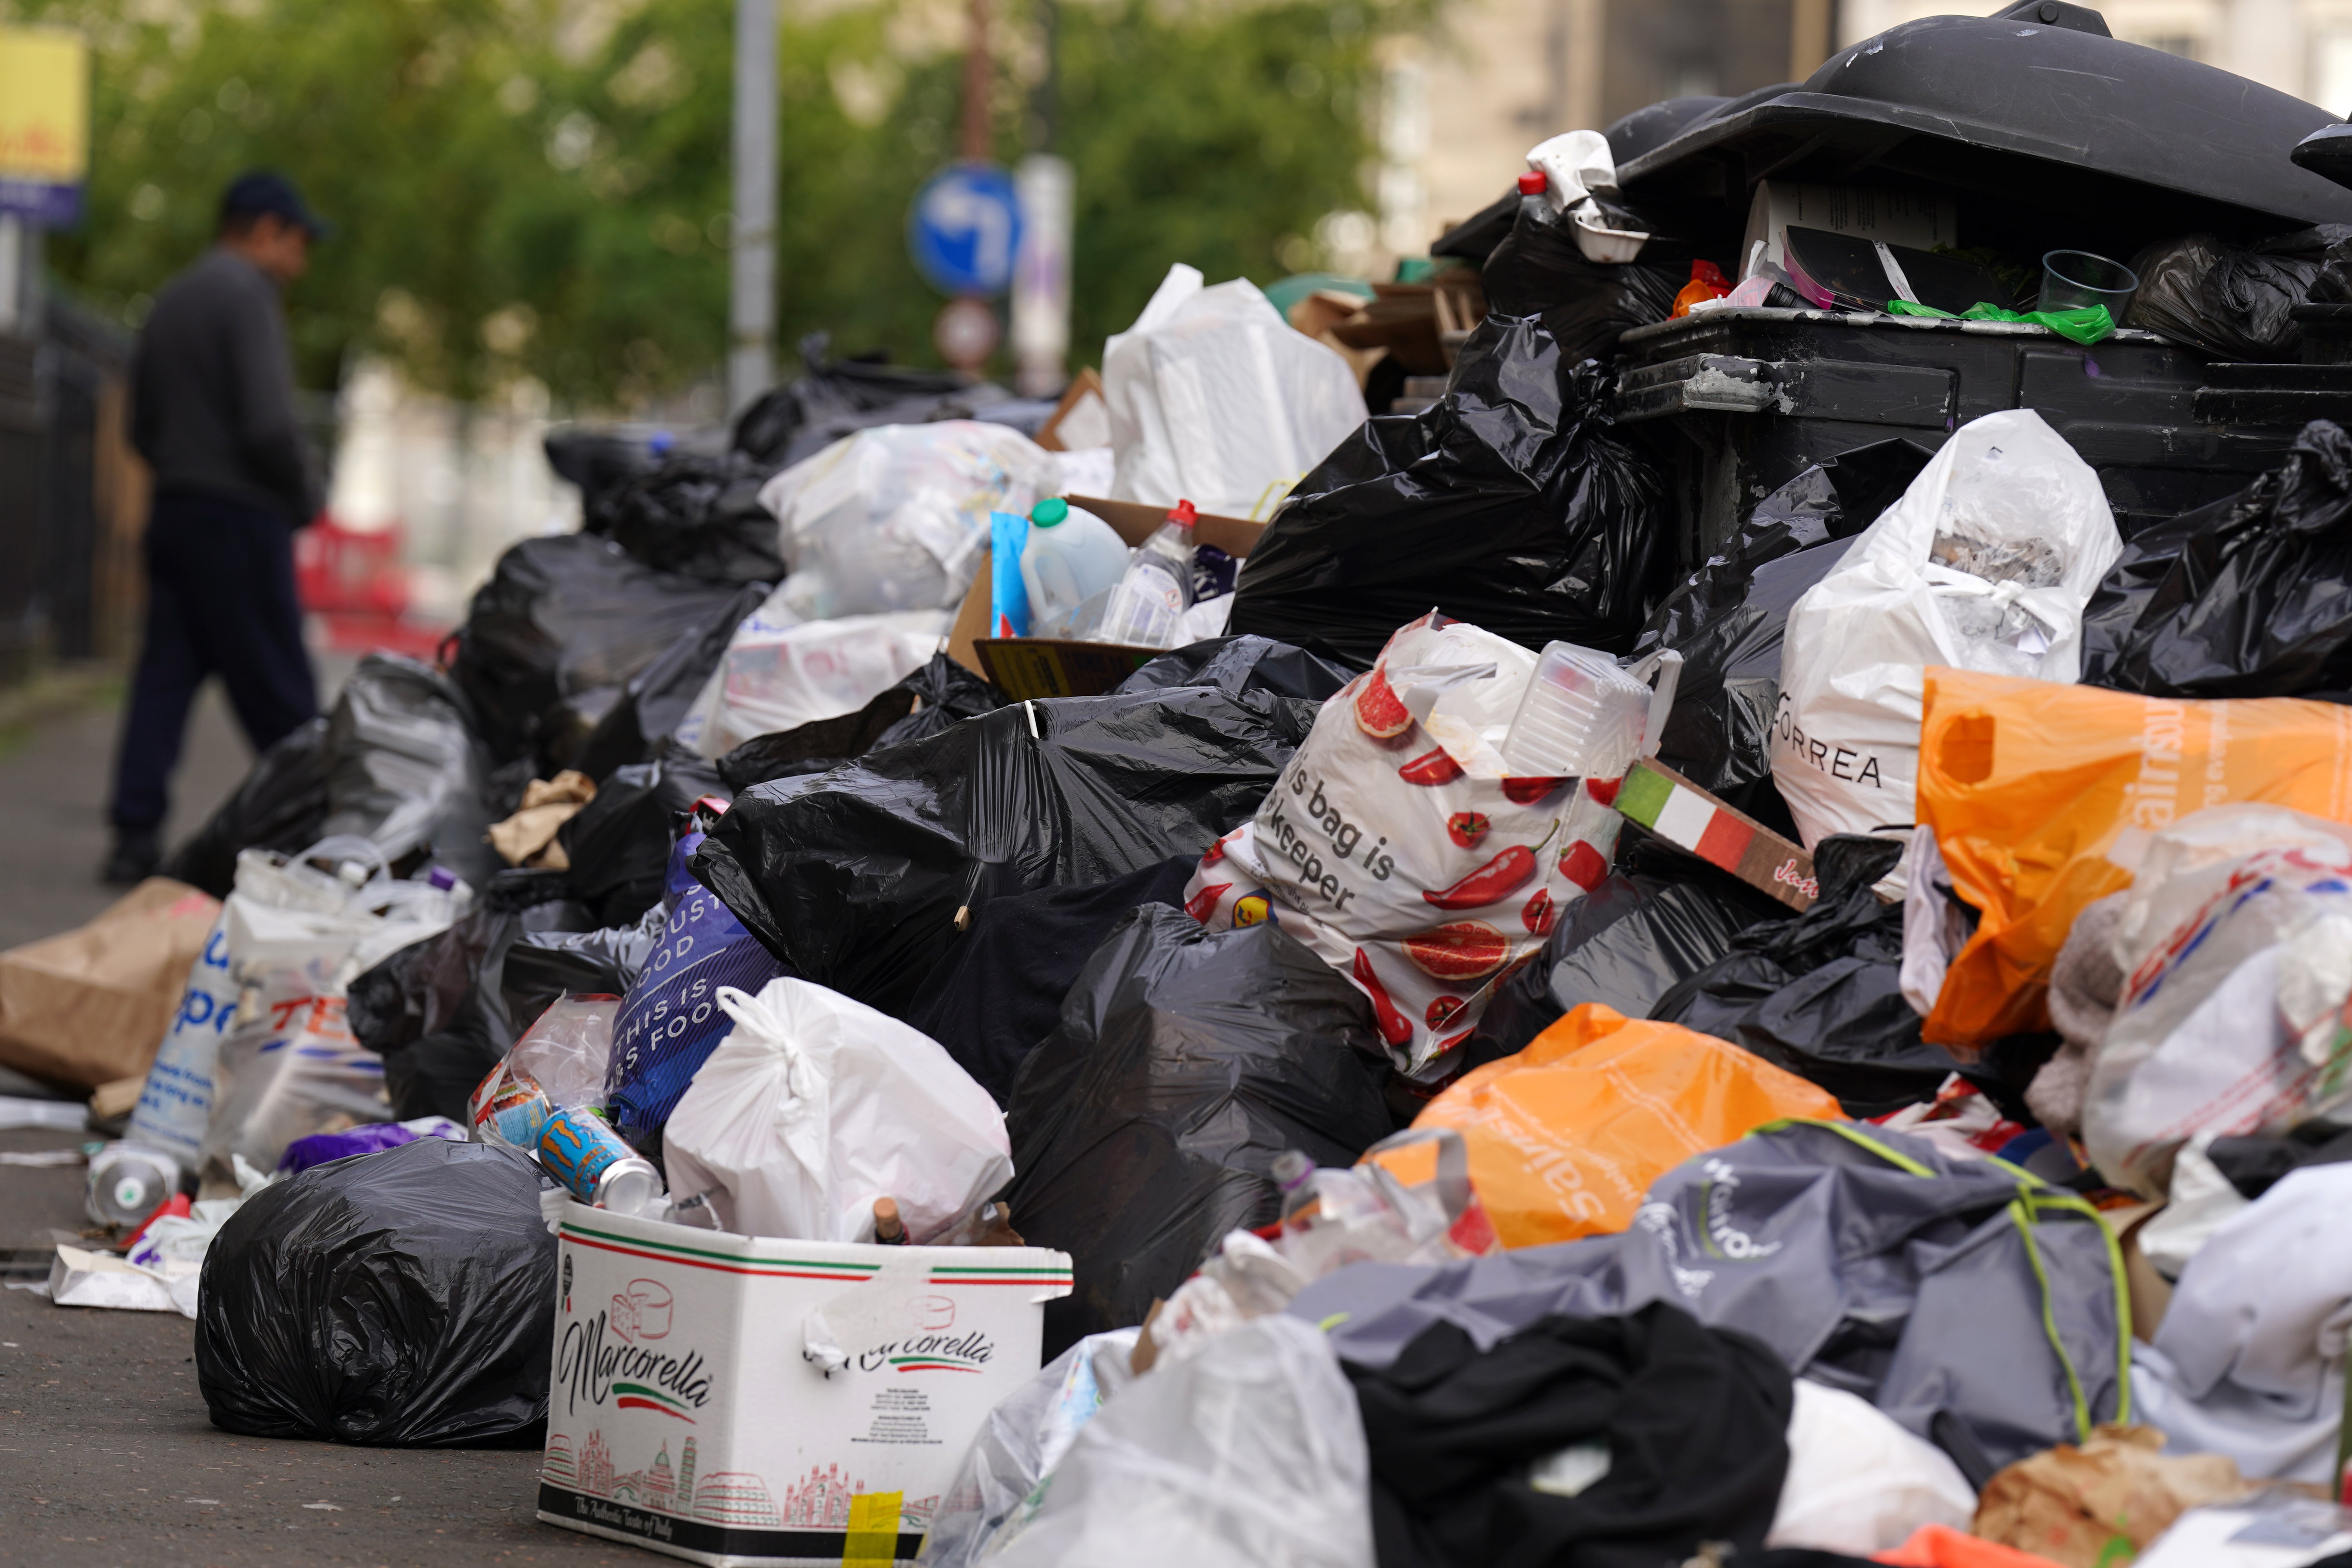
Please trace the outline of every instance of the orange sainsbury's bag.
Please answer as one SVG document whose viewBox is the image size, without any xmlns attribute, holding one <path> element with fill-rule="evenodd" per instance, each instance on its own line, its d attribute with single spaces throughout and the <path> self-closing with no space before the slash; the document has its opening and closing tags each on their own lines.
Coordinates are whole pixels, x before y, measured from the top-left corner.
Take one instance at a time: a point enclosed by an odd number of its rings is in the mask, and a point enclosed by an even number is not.
<svg viewBox="0 0 2352 1568">
<path fill-rule="evenodd" d="M 2046 989 L 2052 965 L 2075 918 L 2092 900 L 2128 886 L 2150 835 L 2204 807 L 2243 801 L 2281 805 L 2334 821 L 2352 821 L 2352 708 L 2296 699 L 2196 701 L 2143 696 L 1933 667 L 1926 673 L 1917 805 L 1920 822 L 1933 830 L 1959 896 L 1982 913 L 1978 929 L 1953 961 L 1923 1031 L 1927 1041 L 1970 1051 L 2013 1032 L 2047 1028 Z"/>
<path fill-rule="evenodd" d="M 1828 1092 L 1727 1042 L 1671 1024 L 1629 1019 L 1602 1005 L 1585 1003 L 1551 1026 L 1518 1054 L 1473 1069 L 1438 1096 L 1415 1120 L 1415 1128 L 1455 1128 L 1466 1143 L 1471 1182 L 1500 1242 L 1507 1247 L 1534 1246 L 1626 1228 L 1653 1181 L 1695 1154 L 1729 1143 L 1764 1123 L 1786 1118 L 1843 1119 L 1838 1102 Z M 1433 1157 L 1422 1146 L 1377 1156 L 1408 1182 L 1426 1175 Z"/>
</svg>

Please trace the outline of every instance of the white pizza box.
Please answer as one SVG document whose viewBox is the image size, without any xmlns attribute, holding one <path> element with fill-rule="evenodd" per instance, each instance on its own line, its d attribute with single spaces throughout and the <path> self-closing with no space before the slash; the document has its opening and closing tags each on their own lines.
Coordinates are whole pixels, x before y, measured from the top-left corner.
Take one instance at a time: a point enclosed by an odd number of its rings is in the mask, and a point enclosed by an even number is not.
<svg viewBox="0 0 2352 1568">
<path fill-rule="evenodd" d="M 750 1237 L 632 1218 L 572 1203 L 560 1218 L 559 1290 L 547 1441 L 537 1508 L 541 1521 L 710 1564 L 828 1564 L 911 1560 L 987 1413 L 1040 1367 L 1044 1303 L 1071 1292 L 1072 1259 L 1065 1253 L 1033 1247 L 893 1247 Z"/>
</svg>

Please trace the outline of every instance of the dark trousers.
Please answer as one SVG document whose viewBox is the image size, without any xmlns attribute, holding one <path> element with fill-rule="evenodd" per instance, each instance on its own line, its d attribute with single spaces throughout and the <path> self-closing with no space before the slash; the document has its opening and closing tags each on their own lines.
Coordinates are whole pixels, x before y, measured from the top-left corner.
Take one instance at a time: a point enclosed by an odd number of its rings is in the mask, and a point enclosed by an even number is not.
<svg viewBox="0 0 2352 1568">
<path fill-rule="evenodd" d="M 180 756 L 191 702 L 207 675 L 221 675 L 243 729 L 258 752 L 317 714 L 315 680 L 302 640 L 289 525 L 268 508 L 222 496 L 167 492 L 153 500 L 144 542 L 150 587 L 144 642 L 134 677 L 119 754 L 111 820 L 120 832 L 154 831 L 167 814 L 169 778 Z"/>
</svg>

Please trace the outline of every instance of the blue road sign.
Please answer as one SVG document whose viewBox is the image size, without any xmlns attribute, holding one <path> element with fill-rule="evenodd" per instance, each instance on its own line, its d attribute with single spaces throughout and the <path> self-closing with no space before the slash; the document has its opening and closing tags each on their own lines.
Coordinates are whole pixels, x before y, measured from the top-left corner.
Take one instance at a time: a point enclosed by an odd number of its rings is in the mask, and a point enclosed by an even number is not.
<svg viewBox="0 0 2352 1568">
<path fill-rule="evenodd" d="M 1021 225 L 1013 179 L 1008 169 L 988 163 L 956 163 L 937 172 L 918 193 L 908 217 L 908 248 L 919 269 L 931 285 L 948 294 L 1001 295 L 1010 286 Z"/>
</svg>

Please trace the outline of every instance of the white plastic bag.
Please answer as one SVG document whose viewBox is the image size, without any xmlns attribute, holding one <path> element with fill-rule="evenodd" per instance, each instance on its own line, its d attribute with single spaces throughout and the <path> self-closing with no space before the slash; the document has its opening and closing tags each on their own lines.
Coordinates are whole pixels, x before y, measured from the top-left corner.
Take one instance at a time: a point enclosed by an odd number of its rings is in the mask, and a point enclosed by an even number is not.
<svg viewBox="0 0 2352 1568">
<path fill-rule="evenodd" d="M 671 1192 L 685 1199 L 706 1193 L 724 1230 L 745 1235 L 846 1242 L 872 1241 L 874 1200 L 892 1197 L 913 1243 L 928 1243 L 996 1193 L 1013 1176 L 1009 1138 L 995 1101 L 935 1041 L 893 1018 L 812 982 L 781 976 L 755 996 L 723 986 L 717 998 L 735 1026 L 701 1068 L 666 1126 L 663 1144 Z"/>
<path fill-rule="evenodd" d="M 1324 1336 L 1309 1324 L 1276 1313 L 1217 1336 L 1197 1354 L 1140 1378 L 1096 1414 L 1016 1519 L 1008 1521 L 986 1561 L 1013 1568 L 1117 1563 L 1122 1568 L 1186 1568 L 1248 1564 L 1253 1568 L 1372 1568 L 1369 1452 L 1353 1393 Z"/>
<path fill-rule="evenodd" d="M 238 1005 L 239 987 L 230 970 L 227 931 L 228 912 L 225 906 L 189 973 L 174 1014 L 149 1070 L 126 1133 L 129 1140 L 172 1154 L 185 1168 L 194 1168 L 209 1118 L 215 1063 L 220 1043 Z"/>
<path fill-rule="evenodd" d="M 1809 849 L 1826 836 L 1913 824 L 1925 668 L 1935 665 L 2070 683 L 2078 679 L 2083 608 L 2122 548 L 2098 476 L 2030 408 L 1987 414 L 1957 430 L 1897 501 L 1853 542 L 1829 574 L 1801 597 L 1789 615 L 1771 745 L 1775 779 Z"/>
<path fill-rule="evenodd" d="M 992 1409 L 935 1514 L 917 1560 L 934 1568 L 963 1568 L 983 1558 L 1003 1525 L 1041 1500 L 1035 1489 L 1108 1398 L 1133 1380 L 1129 1364 L 1140 1331 L 1129 1327 L 1083 1338 Z"/>
<path fill-rule="evenodd" d="M 857 432 L 776 476 L 760 492 L 760 503 L 779 518 L 780 547 L 791 573 L 774 602 L 806 619 L 955 606 L 971 584 L 993 510 L 1026 514 L 1038 498 L 1055 491 L 1060 471 L 1052 454 L 1007 426 L 954 420 L 911 426 L 886 426 Z"/>
<path fill-rule="evenodd" d="M 1187 911 L 1218 931 L 1272 919 L 1370 997 L 1381 1031 L 1401 1069 L 1425 1076 L 1450 1070 L 1444 1059 L 1468 1034 L 1501 981 L 1538 953 L 1562 911 L 1606 876 L 1621 819 L 1583 780 L 1507 777 L 1499 752 L 1537 656 L 1477 627 L 1430 613 L 1395 633 L 1374 668 L 1325 703 L 1311 731 L 1250 822 L 1211 847 L 1187 886 Z"/>
<path fill-rule="evenodd" d="M 675 737 L 709 757 L 718 757 L 754 737 L 852 712 L 923 666 L 938 647 L 953 616 L 948 610 L 929 609 L 805 621 L 785 604 L 791 579 L 738 626 L 721 659 Z"/>
<path fill-rule="evenodd" d="M 1254 284 L 1242 278 L 1207 289 L 1198 268 L 1175 264 L 1133 325 L 1105 343 L 1103 372 L 1116 462 L 1112 498 L 1164 507 L 1189 498 L 1201 511 L 1244 518 L 1267 516 L 1293 484 L 1364 422 L 1368 413 L 1351 368 L 1334 350 L 1292 329 Z"/>
<path fill-rule="evenodd" d="M 462 882 L 446 889 L 391 879 L 379 847 L 365 838 L 337 836 L 291 858 L 251 848 L 239 854 L 234 889 L 190 975 L 177 1011 L 152 1065 L 131 1125 L 131 1139 L 172 1154 L 192 1169 L 203 1156 L 216 1096 L 215 1068 L 222 1043 L 233 1026 L 259 1026 L 261 994 L 276 1002 L 310 995 L 338 995 L 352 978 L 391 952 L 445 930 L 470 905 L 471 892 Z M 255 1009 L 239 1016 L 240 999 L 248 990 L 256 994 Z M 339 866 L 339 873 L 320 869 L 314 859 Z"/>
<path fill-rule="evenodd" d="M 2276 807 L 2227 806 L 2194 814 L 2151 843 L 2125 910 L 2117 956 L 2126 972 L 2124 991 L 2092 1067 L 2083 1110 L 2083 1136 L 2094 1163 L 2110 1181 L 2151 1198 L 2165 1195 L 2175 1154 L 2194 1133 L 2277 1133 L 2352 1101 L 2352 1032 L 2344 1020 L 2352 994 L 2352 848 L 2346 827 Z M 2260 833 L 2269 845 L 2231 858 L 2204 858 L 2213 846 Z"/>
<path fill-rule="evenodd" d="M 247 992 L 237 1022 L 221 1044 L 215 1066 L 214 1101 L 201 1155 L 202 1193 L 221 1197 L 241 1190 L 235 1171 L 239 1157 L 262 1173 L 275 1171 L 289 1144 L 299 1138 L 390 1119 L 383 1058 L 356 1043 L 345 1021 L 345 998 L 340 991 L 323 994 L 305 989 L 299 971 L 287 971 L 273 978 L 284 990 L 269 985 Z"/>
<path fill-rule="evenodd" d="M 1800 1378 L 1793 1381 L 1794 1402 L 1787 1435 L 1790 1458 L 1766 1547 L 1808 1548 L 1865 1559 L 1900 1545 L 1921 1525 L 1940 1524 L 1966 1531 L 1974 1518 L 1978 1496 L 1951 1459 L 1860 1397 Z"/>
</svg>

